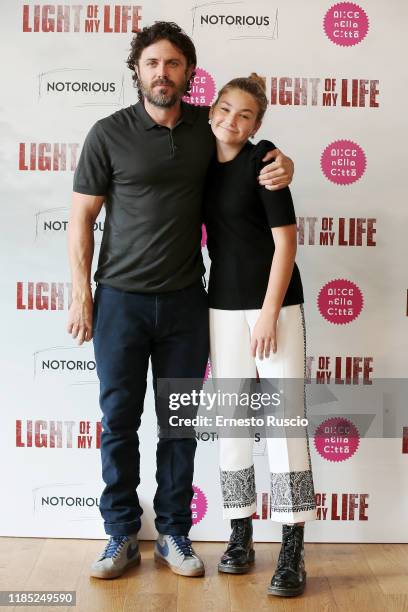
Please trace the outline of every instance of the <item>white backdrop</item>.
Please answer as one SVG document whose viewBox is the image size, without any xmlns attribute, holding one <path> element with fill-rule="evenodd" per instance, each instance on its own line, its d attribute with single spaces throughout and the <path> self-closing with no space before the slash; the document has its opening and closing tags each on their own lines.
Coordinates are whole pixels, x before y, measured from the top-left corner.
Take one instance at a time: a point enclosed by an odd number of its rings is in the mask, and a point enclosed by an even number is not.
<svg viewBox="0 0 408 612">
<path fill-rule="evenodd" d="M 140 28 L 159 19 L 176 21 L 194 39 L 203 76 L 195 95 L 209 102 L 211 77 L 217 89 L 229 79 L 255 71 L 264 76 L 271 104 L 258 137 L 272 140 L 295 160 L 296 172 L 292 188 L 299 224 L 298 262 L 304 283 L 310 375 L 315 380 L 320 360 L 334 376 L 334 364 L 359 356 L 367 364 L 366 378 L 404 378 L 406 371 L 407 339 L 406 210 L 404 176 L 407 160 L 405 144 L 407 81 L 399 69 L 407 55 L 406 32 L 408 9 L 404 2 L 372 0 L 350 7 L 319 0 L 212 2 L 196 6 L 189 0 L 173 2 L 147 0 L 141 5 L 89 4 L 65 0 L 64 5 L 3 0 L 0 9 L 3 90 L 1 105 L 2 151 L 1 261 L 3 273 L 1 307 L 2 428 L 1 438 L 3 502 L 0 506 L 1 535 L 91 538 L 105 537 L 97 504 L 102 488 L 98 442 L 98 389 L 92 345 L 78 347 L 65 331 L 70 293 L 66 235 L 73 171 L 85 136 L 94 121 L 138 100 L 126 63 L 131 37 L 131 21 Z M 386 440 L 362 439 L 352 457 L 317 453 L 313 439 L 310 444 L 320 519 L 307 527 L 307 541 L 408 542 L 408 448 L 402 437 L 408 418 L 394 423 L 395 436 Z M 225 540 L 230 526 L 222 520 L 216 441 L 199 441 L 194 483 L 202 491 L 197 500 L 197 521 L 190 534 L 197 540 Z M 155 538 L 151 503 L 154 491 L 156 429 L 152 393 L 149 385 L 141 433 L 142 481 L 139 492 L 144 510 L 141 538 Z M 280 540 L 280 526 L 267 520 L 269 479 L 263 443 L 258 443 L 255 453 L 259 517 L 255 522 L 256 540 Z M 351 287 L 350 314 L 334 316 L 324 297 L 330 287 L 337 289 Z M 346 185 L 340 168 L 357 168 L 360 154 L 362 176 Z M 329 181 L 320 162 L 327 146 L 329 167 L 339 173 Z M 95 229 L 95 269 L 103 224 L 103 213 Z M 336 146 L 344 152 L 336 166 L 335 141 L 351 141 Z M 353 227 L 363 228 L 360 246 L 353 238 Z M 326 12 L 334 16 L 334 25 L 323 28 Z M 374 397 L 375 409 L 383 413 L 382 397 Z M 365 35 L 365 15 L 369 26 Z"/>
</svg>

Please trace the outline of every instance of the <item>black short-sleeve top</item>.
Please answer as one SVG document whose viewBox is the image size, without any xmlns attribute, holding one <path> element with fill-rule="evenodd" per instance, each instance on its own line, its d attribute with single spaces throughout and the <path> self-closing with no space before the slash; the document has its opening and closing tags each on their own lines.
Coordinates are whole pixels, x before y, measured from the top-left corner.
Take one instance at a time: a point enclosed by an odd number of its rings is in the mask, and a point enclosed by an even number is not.
<svg viewBox="0 0 408 612">
<path fill-rule="evenodd" d="M 259 185 L 257 177 L 262 167 L 267 164 L 261 161 L 267 151 L 275 148 L 272 142 L 262 140 L 257 145 L 247 142 L 239 153 L 233 160 L 226 162 L 219 162 L 214 154 L 207 174 L 204 201 L 204 217 L 207 233 L 207 245 L 211 262 L 209 285 L 209 302 L 211 308 L 231 310 L 258 309 L 262 307 L 268 284 L 270 271 L 275 248 L 271 228 L 295 224 L 296 218 L 290 190 L 286 188 L 276 191 L 270 191 Z M 292 275 L 282 306 L 304 303 L 303 290 L 299 269 L 295 263 Z"/>
<path fill-rule="evenodd" d="M 124 291 L 147 293 L 163 293 L 182 289 L 198 282 L 205 271 L 201 251 L 202 200 L 206 173 L 215 148 L 215 141 L 208 123 L 208 107 L 193 106 L 182 102 L 180 118 L 173 128 L 156 124 L 141 102 L 116 112 L 96 122 L 87 135 L 74 177 L 74 191 L 84 194 L 105 196 L 106 217 L 95 280 Z"/>
</svg>

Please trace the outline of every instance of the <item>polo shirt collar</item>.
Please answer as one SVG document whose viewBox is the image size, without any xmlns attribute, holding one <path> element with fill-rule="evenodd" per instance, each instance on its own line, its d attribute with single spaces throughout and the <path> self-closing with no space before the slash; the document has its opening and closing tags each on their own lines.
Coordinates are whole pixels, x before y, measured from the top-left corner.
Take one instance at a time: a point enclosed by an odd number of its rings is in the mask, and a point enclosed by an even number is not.
<svg viewBox="0 0 408 612">
<path fill-rule="evenodd" d="M 158 125 L 153 119 L 147 112 L 145 108 L 143 103 L 139 101 L 139 102 L 134 105 L 134 109 L 138 117 L 141 121 L 145 129 L 148 130 Z M 183 122 L 192 125 L 194 121 L 193 118 L 193 110 L 192 105 L 181 101 L 181 117 L 176 125 L 177 125 Z"/>
</svg>

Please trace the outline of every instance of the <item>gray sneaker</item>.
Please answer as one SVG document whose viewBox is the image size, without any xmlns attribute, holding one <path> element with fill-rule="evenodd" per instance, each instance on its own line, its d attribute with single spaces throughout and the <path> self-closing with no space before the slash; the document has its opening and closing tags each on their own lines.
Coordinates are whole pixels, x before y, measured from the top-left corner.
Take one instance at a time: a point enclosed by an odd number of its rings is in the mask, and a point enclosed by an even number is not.
<svg viewBox="0 0 408 612">
<path fill-rule="evenodd" d="M 169 566 L 174 573 L 185 576 L 204 576 L 205 570 L 203 562 L 193 549 L 190 539 L 186 536 L 176 536 L 159 534 L 155 544 L 154 558 L 158 562 Z"/>
<path fill-rule="evenodd" d="M 98 559 L 91 565 L 91 576 L 98 578 L 107 579 L 115 578 L 123 574 L 128 568 L 139 564 L 141 559 L 138 540 L 136 534 L 133 535 L 111 536 L 102 553 Z"/>
</svg>

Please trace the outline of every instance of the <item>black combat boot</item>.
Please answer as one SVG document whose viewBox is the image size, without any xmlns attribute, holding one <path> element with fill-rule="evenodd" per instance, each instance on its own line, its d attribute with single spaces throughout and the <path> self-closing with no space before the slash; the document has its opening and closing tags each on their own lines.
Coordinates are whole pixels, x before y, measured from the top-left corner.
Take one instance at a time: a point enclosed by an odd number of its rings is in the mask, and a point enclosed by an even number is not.
<svg viewBox="0 0 408 612">
<path fill-rule="evenodd" d="M 283 524 L 282 533 L 282 544 L 279 556 L 277 568 L 268 588 L 268 593 L 275 595 L 288 597 L 302 594 L 304 590 L 306 582 L 306 573 L 304 563 L 304 526 L 296 524 L 288 525 Z"/>
<path fill-rule="evenodd" d="M 252 516 L 240 519 L 232 519 L 231 522 L 232 531 L 227 549 L 221 558 L 218 568 L 219 572 L 239 574 L 246 573 L 250 568 L 250 564 L 254 563 L 255 554 L 252 537 L 253 532 L 252 523 Z"/>
</svg>

